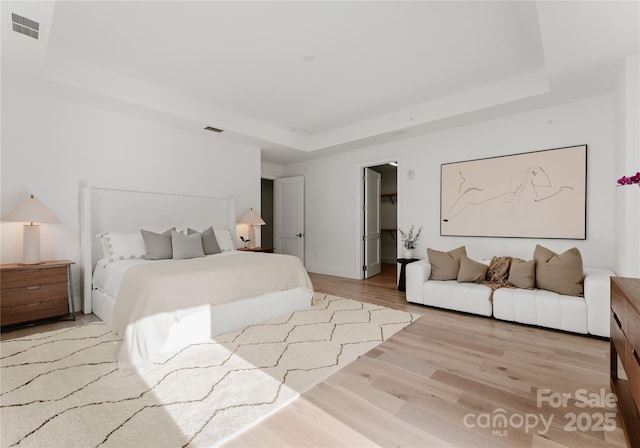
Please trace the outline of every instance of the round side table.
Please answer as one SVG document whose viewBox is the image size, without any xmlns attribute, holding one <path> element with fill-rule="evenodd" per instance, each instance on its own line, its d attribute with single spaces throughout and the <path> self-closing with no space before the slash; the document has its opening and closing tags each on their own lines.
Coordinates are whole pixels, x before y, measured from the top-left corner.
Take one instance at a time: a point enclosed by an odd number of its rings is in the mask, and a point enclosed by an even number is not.
<svg viewBox="0 0 640 448">
<path fill-rule="evenodd" d="M 416 261 L 420 260 L 416 258 L 406 259 L 408 258 L 400 258 L 396 261 L 401 265 L 399 278 L 398 283 L 398 290 L 405 292 L 406 290 L 406 265 Z"/>
</svg>

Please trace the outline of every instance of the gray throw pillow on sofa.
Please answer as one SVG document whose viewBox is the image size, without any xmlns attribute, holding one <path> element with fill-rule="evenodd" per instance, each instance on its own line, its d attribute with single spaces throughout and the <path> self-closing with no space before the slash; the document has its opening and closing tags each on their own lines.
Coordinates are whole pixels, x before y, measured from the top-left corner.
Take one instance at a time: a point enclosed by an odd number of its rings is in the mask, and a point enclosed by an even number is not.
<svg viewBox="0 0 640 448">
<path fill-rule="evenodd" d="M 185 235 L 174 230 L 171 232 L 172 238 L 173 259 L 186 259 L 204 257 L 204 253 L 202 245 L 202 238 L 201 234 L 197 232 L 190 235 Z"/>
<path fill-rule="evenodd" d="M 214 230 L 212 227 L 210 227 L 202 232 L 201 233 L 203 250 L 205 255 L 216 254 L 222 252 L 216 238 Z M 189 235 L 199 232 L 188 227 L 187 231 Z"/>
<path fill-rule="evenodd" d="M 172 228 L 160 234 L 142 229 L 140 230 L 145 246 L 146 258 L 151 260 L 170 259 L 173 257 L 171 233 L 176 228 Z"/>
<path fill-rule="evenodd" d="M 466 250 L 464 246 L 462 246 L 447 252 L 442 252 L 428 248 L 427 251 L 429 261 L 431 265 L 431 271 L 430 280 L 457 280 L 460 264 L 460 259 L 462 255 L 466 255 Z"/>
<path fill-rule="evenodd" d="M 535 285 L 535 260 L 526 261 L 518 258 L 512 258 L 509 272 L 508 281 L 509 283 L 518 288 L 527 289 L 533 289 Z"/>
<path fill-rule="evenodd" d="M 566 251 L 561 254 L 557 254 L 550 250 L 537 244 L 534 253 L 534 259 L 536 263 L 536 275 L 535 284 L 538 289 L 543 289 L 565 295 L 576 296 L 582 296 L 583 292 L 583 283 L 584 273 L 581 255 L 578 249 L 574 247 Z"/>
<path fill-rule="evenodd" d="M 460 259 L 460 266 L 459 271 L 457 277 L 457 282 L 480 282 L 484 280 L 488 269 L 488 265 L 478 262 L 469 258 L 465 255 L 462 255 Z"/>
</svg>

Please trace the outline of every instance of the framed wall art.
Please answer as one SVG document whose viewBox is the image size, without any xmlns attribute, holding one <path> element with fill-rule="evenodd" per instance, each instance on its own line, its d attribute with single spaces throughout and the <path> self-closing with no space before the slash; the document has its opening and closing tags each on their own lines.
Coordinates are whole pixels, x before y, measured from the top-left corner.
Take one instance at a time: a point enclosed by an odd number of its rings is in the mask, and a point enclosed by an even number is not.
<svg viewBox="0 0 640 448">
<path fill-rule="evenodd" d="M 442 236 L 466 236 L 575 239 L 586 239 L 586 208 L 587 144 L 569 147 L 445 164 L 441 164 L 441 202 L 440 227 Z"/>
</svg>

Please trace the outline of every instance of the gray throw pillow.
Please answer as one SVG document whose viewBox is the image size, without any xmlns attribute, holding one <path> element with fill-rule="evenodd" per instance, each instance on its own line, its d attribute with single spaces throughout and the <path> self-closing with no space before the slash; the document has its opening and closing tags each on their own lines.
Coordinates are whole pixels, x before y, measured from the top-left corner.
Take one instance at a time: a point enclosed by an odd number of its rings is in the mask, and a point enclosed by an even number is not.
<svg viewBox="0 0 640 448">
<path fill-rule="evenodd" d="M 462 255 L 460 259 L 460 266 L 457 278 L 457 282 L 480 282 L 484 280 L 488 270 L 488 265 L 478 262 L 469 258 L 465 255 Z"/>
<path fill-rule="evenodd" d="M 428 248 L 427 251 L 429 261 L 431 265 L 431 274 L 430 279 L 435 280 L 457 280 L 457 278 L 460 266 L 460 259 L 462 255 L 466 255 L 466 250 L 464 246 L 462 246 L 448 252 L 442 252 Z"/>
<path fill-rule="evenodd" d="M 217 241 L 213 227 L 210 227 L 202 232 L 201 231 L 203 251 L 205 255 L 216 254 L 222 252 Z M 189 235 L 199 232 L 190 228 L 188 228 L 187 231 Z"/>
<path fill-rule="evenodd" d="M 146 258 L 151 260 L 170 259 L 173 257 L 171 232 L 176 228 L 172 228 L 160 234 L 142 229 L 140 230 L 145 246 Z"/>
<path fill-rule="evenodd" d="M 171 237 L 173 253 L 173 259 L 186 259 L 204 257 L 201 234 L 197 232 L 190 235 L 185 235 L 174 230 L 171 233 Z"/>
<path fill-rule="evenodd" d="M 537 244 L 534 253 L 534 259 L 536 263 L 536 275 L 535 284 L 538 289 L 544 289 L 564 295 L 577 296 L 582 296 L 583 292 L 583 285 L 584 273 L 581 255 L 578 249 L 574 247 L 566 251 L 561 254 L 557 254 L 550 250 Z"/>
<path fill-rule="evenodd" d="M 508 279 L 509 283 L 518 288 L 527 289 L 533 289 L 535 285 L 535 260 L 530 260 L 526 261 L 518 258 L 512 258 Z"/>
</svg>

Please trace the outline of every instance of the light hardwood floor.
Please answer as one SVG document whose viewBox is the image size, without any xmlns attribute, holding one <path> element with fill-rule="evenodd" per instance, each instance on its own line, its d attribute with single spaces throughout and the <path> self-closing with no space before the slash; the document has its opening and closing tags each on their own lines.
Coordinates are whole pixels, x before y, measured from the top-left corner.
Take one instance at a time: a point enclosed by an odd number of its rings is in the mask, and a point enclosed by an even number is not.
<svg viewBox="0 0 640 448">
<path fill-rule="evenodd" d="M 462 447 L 627 447 L 616 409 L 603 406 L 583 407 L 573 398 L 567 399 L 567 405 L 554 408 L 547 402 L 537 406 L 537 390 L 575 395 L 581 388 L 597 395 L 610 393 L 608 370 L 609 345 L 607 341 L 409 304 L 395 286 L 395 265 L 385 265 L 382 275 L 363 281 L 314 274 L 310 275 L 316 291 L 365 301 L 422 314 L 419 320 L 301 396 L 291 404 L 226 444 L 230 447 L 363 447 L 378 446 L 431 447 L 449 446 Z M 81 325 L 96 320 L 90 315 L 73 322 L 55 323 L 2 333 L 2 340 L 71 325 Z M 616 427 L 610 431 L 589 430 L 610 412 Z M 487 427 L 485 418 L 504 414 L 510 421 L 505 428 Z M 541 422 L 527 430 L 520 423 L 523 418 L 533 424 L 541 416 L 551 423 L 547 432 Z M 576 415 L 579 419 L 573 423 L 570 414 Z"/>
<path fill-rule="evenodd" d="M 483 447 L 627 447 L 616 410 L 605 406 L 580 408 L 574 399 L 567 400 L 567 407 L 537 406 L 537 391 L 548 389 L 553 393 L 570 393 L 573 397 L 580 388 L 595 393 L 609 393 L 609 346 L 607 341 L 409 304 L 395 286 L 395 266 L 386 265 L 381 275 L 362 281 L 310 274 L 316 291 L 365 301 L 422 314 L 419 320 L 306 393 L 293 403 L 228 443 L 228 447 L 318 447 L 322 446 Z M 484 422 L 481 416 L 504 414 L 513 422 L 499 433 L 493 433 L 493 428 L 480 427 Z M 613 413 L 616 427 L 613 431 L 590 431 L 589 420 L 595 423 L 607 413 Z M 546 433 L 542 422 L 529 430 L 519 426 L 521 417 L 532 420 L 541 415 L 552 424 Z M 569 412 L 581 417 L 580 425 L 572 425 Z M 565 425 L 577 430 L 565 431 Z"/>
</svg>

